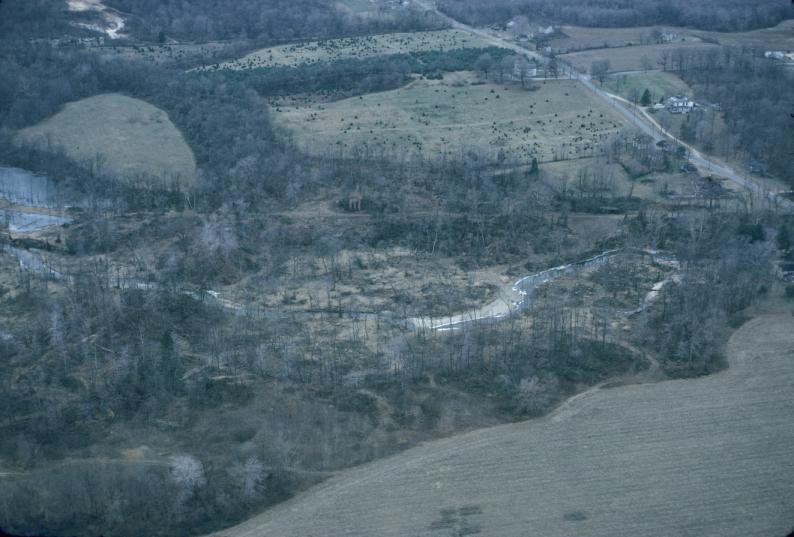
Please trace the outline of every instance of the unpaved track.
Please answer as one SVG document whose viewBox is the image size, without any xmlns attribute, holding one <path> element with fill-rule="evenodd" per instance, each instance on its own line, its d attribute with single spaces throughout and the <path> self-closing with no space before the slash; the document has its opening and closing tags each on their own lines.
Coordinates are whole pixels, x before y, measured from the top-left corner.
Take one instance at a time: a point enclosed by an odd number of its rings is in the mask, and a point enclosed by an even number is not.
<svg viewBox="0 0 794 537">
<path fill-rule="evenodd" d="M 216 534 L 231 537 L 333 537 L 337 536 L 384 537 L 450 536 L 464 528 L 480 528 L 480 535 L 491 537 L 569 537 L 576 534 L 591 537 L 771 537 L 787 535 L 794 523 L 794 318 L 790 315 L 766 315 L 747 323 L 733 335 L 728 346 L 730 369 L 710 377 L 597 390 L 568 404 L 563 411 L 542 419 L 481 430 L 430 443 L 347 472 L 239 526 Z"/>
</svg>

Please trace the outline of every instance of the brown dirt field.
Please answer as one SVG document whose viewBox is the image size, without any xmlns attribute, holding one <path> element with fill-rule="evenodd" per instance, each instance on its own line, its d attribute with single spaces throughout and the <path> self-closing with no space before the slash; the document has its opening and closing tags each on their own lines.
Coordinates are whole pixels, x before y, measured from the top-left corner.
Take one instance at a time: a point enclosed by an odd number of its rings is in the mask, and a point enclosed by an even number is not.
<svg viewBox="0 0 794 537">
<path fill-rule="evenodd" d="M 728 343 L 729 370 L 709 377 L 591 391 L 543 419 L 481 430 L 424 445 L 393 457 L 353 469 L 245 523 L 216 534 L 225 537 L 362 536 L 386 537 L 470 535 L 567 537 L 577 535 L 613 537 L 651 535 L 702 537 L 779 537 L 791 530 L 794 507 L 794 398 L 790 397 L 794 374 L 794 317 L 786 313 L 759 316 L 736 331 Z"/>
</svg>

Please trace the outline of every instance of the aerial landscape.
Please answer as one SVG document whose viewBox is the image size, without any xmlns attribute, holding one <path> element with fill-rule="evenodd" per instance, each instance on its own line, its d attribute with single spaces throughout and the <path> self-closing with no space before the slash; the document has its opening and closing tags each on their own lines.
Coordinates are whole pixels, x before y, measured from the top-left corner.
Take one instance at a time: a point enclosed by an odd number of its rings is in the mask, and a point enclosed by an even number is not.
<svg viewBox="0 0 794 537">
<path fill-rule="evenodd" d="M 464 537 L 588 536 L 790 537 L 794 526 L 794 3 L 777 0 L 1 0 L 0 22 L 0 537 Z"/>
</svg>

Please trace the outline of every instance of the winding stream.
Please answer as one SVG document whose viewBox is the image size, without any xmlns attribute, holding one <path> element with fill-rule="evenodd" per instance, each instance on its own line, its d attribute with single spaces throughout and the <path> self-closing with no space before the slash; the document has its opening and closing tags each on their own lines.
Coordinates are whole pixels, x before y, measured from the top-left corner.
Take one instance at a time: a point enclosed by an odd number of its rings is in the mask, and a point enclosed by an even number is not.
<svg viewBox="0 0 794 537">
<path fill-rule="evenodd" d="M 670 253 L 655 250 L 637 249 L 612 249 L 583 260 L 547 269 L 520 279 L 512 287 L 509 293 L 479 308 L 464 313 L 443 317 L 431 318 L 415 317 L 410 320 L 415 329 L 426 329 L 436 331 L 447 331 L 456 330 L 473 323 L 492 322 L 507 318 L 517 313 L 531 304 L 533 295 L 537 289 L 565 275 L 577 274 L 604 264 L 614 257 L 622 255 L 639 255 L 651 257 L 654 263 L 665 265 L 675 270 L 678 270 L 678 263 Z M 655 301 L 664 287 L 679 278 L 677 273 L 655 284 L 637 309 L 625 313 L 631 315 L 643 311 Z"/>
<path fill-rule="evenodd" d="M 14 232 L 33 232 L 53 226 L 58 226 L 72 222 L 70 218 L 57 214 L 47 214 L 49 212 L 80 204 L 69 193 L 50 179 L 19 168 L 7 167 L 0 167 L 0 201 L 6 202 L 12 206 L 0 208 L 0 222 L 7 224 L 9 229 Z M 31 208 L 42 210 L 34 212 Z"/>
</svg>

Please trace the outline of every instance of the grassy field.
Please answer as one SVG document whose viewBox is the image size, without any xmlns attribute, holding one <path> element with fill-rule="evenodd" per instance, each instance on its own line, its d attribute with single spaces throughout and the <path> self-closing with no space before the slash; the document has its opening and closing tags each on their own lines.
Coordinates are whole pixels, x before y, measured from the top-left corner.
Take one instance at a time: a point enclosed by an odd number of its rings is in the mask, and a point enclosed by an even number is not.
<svg viewBox="0 0 794 537">
<path fill-rule="evenodd" d="M 143 101 L 116 94 L 103 94 L 67 104 L 60 112 L 37 125 L 21 130 L 18 137 L 26 143 L 33 144 L 42 148 L 62 150 L 75 161 L 97 167 L 101 173 L 109 173 L 129 182 L 153 180 L 164 180 L 170 185 L 178 184 L 189 187 L 195 181 L 196 167 L 194 156 L 179 130 L 172 123 L 165 112 Z"/>
<path fill-rule="evenodd" d="M 239 59 L 205 67 L 205 69 L 229 69 L 236 70 L 283 66 L 294 66 L 347 59 L 360 59 L 383 55 L 424 51 L 447 50 L 484 47 L 492 45 L 482 39 L 459 30 L 441 30 L 424 32 L 387 34 L 317 41 L 279 46 L 258 50 Z"/>
<path fill-rule="evenodd" d="M 275 106 L 275 120 L 292 132 L 301 147 L 311 153 L 345 152 L 355 149 L 390 154 L 411 152 L 426 155 L 437 155 L 443 152 L 455 153 L 468 146 L 489 151 L 505 150 L 524 160 L 534 156 L 543 161 L 591 156 L 597 144 L 625 126 L 622 119 L 589 93 L 578 82 L 567 80 L 538 82 L 536 91 L 523 90 L 519 85 L 478 84 L 472 74 L 456 73 L 438 81 L 419 80 L 401 89 L 322 104 L 286 107 Z"/>
<path fill-rule="evenodd" d="M 602 28 L 567 26 L 563 26 L 560 31 L 566 35 L 551 40 L 550 45 L 555 49 L 564 49 L 570 51 L 599 48 L 618 47 L 649 44 L 654 42 L 652 35 L 654 27 L 610 28 Z M 685 29 L 664 27 L 663 31 L 679 34 L 675 42 L 696 42 L 701 40 Z"/>
<path fill-rule="evenodd" d="M 546 418 L 481 430 L 424 445 L 395 456 L 348 471 L 247 522 L 216 534 L 227 537 L 315 535 L 357 537 L 480 535 L 511 537 L 520 535 L 618 537 L 656 534 L 663 527 L 666 535 L 741 537 L 783 536 L 791 530 L 794 507 L 794 462 L 789 451 L 794 439 L 794 399 L 788 396 L 794 377 L 794 318 L 788 313 L 761 316 L 744 325 L 732 337 L 727 347 L 730 369 L 705 378 L 591 390 L 565 403 Z"/>
<path fill-rule="evenodd" d="M 694 34 L 705 40 L 715 41 L 722 45 L 731 46 L 745 46 L 761 48 L 766 50 L 790 51 L 794 50 L 794 20 L 786 20 L 774 27 L 745 32 L 710 32 L 702 31 L 694 32 Z"/>
<path fill-rule="evenodd" d="M 560 58 L 572 64 L 581 71 L 588 72 L 593 62 L 600 60 L 609 60 L 612 72 L 636 70 L 643 70 L 643 57 L 648 57 L 654 69 L 658 67 L 657 61 L 664 50 L 673 53 L 676 49 L 691 50 L 702 50 L 717 49 L 718 45 L 706 43 L 685 43 L 637 46 L 591 50 L 561 55 Z"/>
<path fill-rule="evenodd" d="M 640 96 L 648 88 L 653 103 L 657 103 L 662 99 L 680 93 L 692 96 L 691 88 L 675 74 L 668 72 L 637 72 L 625 74 L 614 74 L 605 79 L 604 88 L 610 92 L 630 100 L 635 93 Z"/>
<path fill-rule="evenodd" d="M 377 11 L 377 6 L 369 0 L 342 0 L 337 3 L 341 8 L 349 12 L 359 15 L 372 13 Z"/>
</svg>

